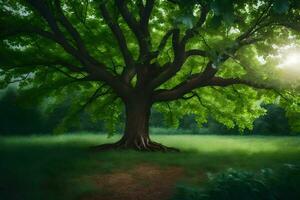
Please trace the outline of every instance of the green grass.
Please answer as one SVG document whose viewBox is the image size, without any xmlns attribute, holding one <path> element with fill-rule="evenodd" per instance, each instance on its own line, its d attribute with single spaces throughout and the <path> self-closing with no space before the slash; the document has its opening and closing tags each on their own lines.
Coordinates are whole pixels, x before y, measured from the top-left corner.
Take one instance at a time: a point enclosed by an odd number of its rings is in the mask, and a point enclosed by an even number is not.
<svg viewBox="0 0 300 200">
<path fill-rule="evenodd" d="M 209 172 L 214 173 L 231 167 L 244 169 L 255 170 L 263 168 L 276 168 L 286 164 L 300 164 L 300 137 L 224 136 L 173 135 L 154 135 L 153 139 L 169 146 L 173 146 L 181 149 L 182 153 L 156 153 L 128 151 L 115 151 L 95 153 L 89 152 L 87 147 L 117 140 L 118 136 L 107 139 L 105 135 L 85 134 L 78 134 L 74 135 L 42 136 L 20 137 L 6 137 L 0 138 L 0 199 L 26 199 L 30 200 L 41 199 L 73 199 L 83 193 L 95 190 L 93 184 L 79 179 L 81 176 L 108 173 L 115 170 L 126 170 L 138 164 L 143 163 L 158 165 L 163 167 L 172 166 L 178 166 L 184 168 L 186 176 L 183 181 L 185 181 L 195 184 L 199 182 L 197 175 L 200 172 Z"/>
</svg>

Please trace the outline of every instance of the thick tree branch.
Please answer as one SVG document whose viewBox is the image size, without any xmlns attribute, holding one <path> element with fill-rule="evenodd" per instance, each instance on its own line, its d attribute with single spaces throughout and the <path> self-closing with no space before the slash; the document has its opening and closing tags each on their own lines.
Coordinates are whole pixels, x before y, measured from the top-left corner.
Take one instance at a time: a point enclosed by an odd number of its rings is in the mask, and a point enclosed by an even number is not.
<svg viewBox="0 0 300 200">
<path fill-rule="evenodd" d="M 191 92 L 195 89 L 200 87 L 215 86 L 225 87 L 234 85 L 239 84 L 248 86 L 259 89 L 275 89 L 274 86 L 268 84 L 264 84 L 256 83 L 252 81 L 235 78 L 229 78 L 227 79 L 219 77 L 215 77 L 205 82 L 203 81 L 202 81 L 198 78 L 191 79 L 185 83 L 177 86 L 172 89 L 168 90 L 158 90 L 155 92 L 154 101 L 170 101 L 175 100 L 181 98 L 186 98 L 183 96 Z"/>
<path fill-rule="evenodd" d="M 44 18 L 55 35 L 56 41 L 58 43 L 69 53 L 80 60 L 80 61 L 84 63 L 85 61 L 81 54 L 71 45 L 69 43 L 64 35 L 61 31 L 57 23 L 53 14 L 50 10 L 46 3 L 42 1 L 36 0 L 27 0 L 28 3 L 38 11 L 40 15 Z"/>
<path fill-rule="evenodd" d="M 207 81 L 216 73 L 216 69 L 212 68 L 212 62 L 209 62 L 206 67 L 205 71 L 203 73 L 195 74 L 191 76 L 185 81 L 179 84 L 173 88 L 169 90 L 156 90 L 154 96 L 154 101 L 163 101 L 174 100 L 180 98 L 181 98 L 186 94 L 190 92 L 195 88 L 204 86 Z"/>
<path fill-rule="evenodd" d="M 191 76 L 185 81 L 179 84 L 173 88 L 167 91 L 163 91 L 155 92 L 156 94 L 154 98 L 156 102 L 157 101 L 175 100 L 176 99 L 181 98 L 186 94 L 190 92 L 196 88 L 201 87 L 207 86 L 208 83 L 212 80 L 214 80 L 214 76 L 218 71 L 219 65 L 225 62 L 225 61 L 231 56 L 226 53 L 225 52 L 224 54 L 217 56 L 216 60 L 208 62 L 203 72 L 202 73 L 194 74 Z M 206 52 L 205 51 L 197 50 L 186 51 L 186 58 L 189 54 L 189 56 L 196 54 L 198 54 L 201 56 L 208 56 Z M 252 44 L 252 43 L 260 40 L 249 40 L 249 41 L 242 43 L 240 43 L 236 48 L 229 50 L 233 53 L 234 53 L 241 47 L 248 44 Z"/>
<path fill-rule="evenodd" d="M 185 49 L 186 44 L 190 38 L 192 38 L 196 33 L 197 35 L 197 30 L 205 23 L 207 15 L 209 11 L 208 6 L 206 5 L 202 5 L 201 13 L 199 19 L 196 24 L 193 28 L 187 30 L 181 40 L 179 39 L 180 32 L 179 34 L 179 29 L 174 29 L 167 32 L 167 33 L 162 40 L 161 44 L 159 48 L 163 48 L 165 45 L 168 38 L 172 35 L 172 44 L 174 55 L 174 61 L 171 63 L 167 63 L 165 66 L 164 70 L 162 70 L 160 74 L 149 84 L 149 89 L 152 90 L 168 80 L 178 72 L 188 57 L 195 55 L 204 56 L 208 56 L 208 55 L 205 51 L 199 50 L 194 50 L 194 49 L 186 52 Z M 161 49 L 158 49 L 158 53 L 159 51 Z"/>
<path fill-rule="evenodd" d="M 174 61 L 171 63 L 167 63 L 164 67 L 163 69 L 157 77 L 150 83 L 149 87 L 150 89 L 154 89 L 155 88 L 169 79 L 179 71 L 184 63 L 188 57 L 193 56 L 200 56 L 207 57 L 210 55 L 205 51 L 196 49 L 192 49 L 185 52 L 184 47 L 180 42 L 179 37 L 179 30 L 177 29 L 171 29 L 164 35 L 158 48 L 156 56 L 158 55 L 160 51 L 164 48 L 169 37 L 172 35 L 172 46 L 174 54 Z"/>
<path fill-rule="evenodd" d="M 174 60 L 171 62 L 166 63 L 163 67 L 163 70 L 159 73 L 160 74 L 156 77 L 150 82 L 148 86 L 148 90 L 153 90 L 160 85 L 168 80 L 172 77 L 180 70 L 186 59 L 184 48 L 180 43 L 179 39 L 180 35 L 179 29 L 174 29 L 174 31 L 172 35 L 172 46 L 174 53 Z"/>
<path fill-rule="evenodd" d="M 146 0 L 145 6 L 141 5 L 140 12 L 140 19 L 139 23 L 141 28 L 142 34 L 143 34 L 146 41 L 148 52 L 150 51 L 151 45 L 151 38 L 149 30 L 149 23 L 150 17 L 154 7 L 155 1 L 156 0 Z M 147 56 L 145 56 L 144 60 L 149 63 L 152 58 L 152 55 L 150 54 Z M 143 4 L 142 0 L 141 2 L 140 0 L 141 4 Z M 142 59 L 143 62 L 143 58 L 139 58 Z"/>
<path fill-rule="evenodd" d="M 211 80 L 215 80 L 214 77 L 218 70 L 219 66 L 227 60 L 233 54 L 242 47 L 246 45 L 252 44 L 262 40 L 259 38 L 249 38 L 254 34 L 257 27 L 263 20 L 267 13 L 262 13 L 251 27 L 243 34 L 236 39 L 236 45 L 232 48 L 225 51 L 225 53 L 218 55 L 213 61 L 209 61 L 206 67 L 202 73 L 194 74 L 187 80 L 179 84 L 173 88 L 169 90 L 165 91 L 156 91 L 155 98 L 154 96 L 155 101 L 166 100 L 173 100 L 184 97 L 182 96 L 198 87 L 202 87 L 206 86 Z M 197 53 L 203 56 L 208 56 L 206 52 L 199 50 L 193 50 L 185 52 L 186 58 L 189 54 L 190 56 Z M 245 80 L 244 82 L 238 84 L 246 84 Z M 269 8 L 267 6 L 267 11 Z M 179 71 L 180 69 L 182 67 L 179 67 Z M 213 84 L 218 84 L 217 82 Z"/>
<path fill-rule="evenodd" d="M 102 63 L 100 63 L 93 58 L 88 52 L 81 37 L 79 33 L 69 21 L 66 16 L 65 16 L 61 7 L 61 3 L 60 0 L 55 0 L 55 6 L 59 16 L 59 22 L 63 25 L 73 38 L 76 43 L 76 45 L 78 48 L 81 54 L 83 54 L 85 59 L 94 64 L 99 65 L 104 68 L 107 67 Z"/>
<path fill-rule="evenodd" d="M 232 56 L 228 54 L 228 51 L 216 57 L 216 60 L 208 62 L 203 72 L 191 75 L 188 79 L 182 82 L 173 88 L 169 90 L 160 91 L 156 91 L 155 94 L 154 100 L 157 101 L 175 100 L 176 99 L 181 98 L 186 94 L 199 87 L 202 87 L 210 85 L 213 86 L 219 84 L 220 87 L 222 83 L 223 84 L 228 84 L 232 81 L 237 81 L 237 83 L 231 83 L 234 84 L 249 84 L 252 82 L 247 82 L 243 80 L 228 79 L 221 82 L 219 78 L 215 77 L 215 75 L 218 71 L 219 66 Z M 234 54 L 237 50 L 243 46 L 255 43 L 261 39 L 243 39 L 245 40 L 238 45 L 229 51 Z M 194 55 L 192 54 L 199 54 L 202 56 L 208 56 L 205 51 L 198 50 L 194 50 L 190 53 L 188 50 L 186 54 Z M 258 87 L 258 85 L 252 85 L 254 86 Z"/>
<path fill-rule="evenodd" d="M 106 70 L 106 66 L 102 63 L 100 63 L 91 57 L 83 54 L 72 46 L 69 43 L 64 35 L 60 29 L 55 18 L 53 14 L 46 3 L 47 2 L 36 0 L 26 0 L 30 5 L 36 9 L 39 13 L 46 21 L 53 32 L 57 39 L 57 43 L 59 43 L 65 50 L 67 52 L 80 61 L 84 65 L 86 66 L 91 77 L 105 82 L 112 87 L 117 94 L 124 99 L 127 98 L 128 91 L 130 88 L 126 85 L 118 78 L 114 76 Z"/>
<path fill-rule="evenodd" d="M 103 18 L 108 25 L 115 36 L 118 43 L 119 47 L 124 59 L 126 66 L 123 72 L 122 71 L 122 75 L 125 81 L 128 83 L 130 82 L 131 78 L 135 73 L 134 67 L 135 69 L 135 64 L 132 56 L 128 48 L 126 40 L 124 35 L 120 27 L 117 22 L 114 21 L 110 15 L 104 3 L 103 3 L 101 4 L 100 5 L 100 10 L 103 17 Z"/>
<path fill-rule="evenodd" d="M 147 0 L 145 6 L 143 8 L 142 12 L 140 12 L 140 22 L 142 29 L 145 34 L 149 35 L 148 28 L 149 20 L 154 6 L 155 0 Z"/>
<path fill-rule="evenodd" d="M 271 85 L 258 83 L 252 82 L 254 81 L 245 80 L 237 78 L 228 78 L 214 77 L 206 84 L 209 86 L 216 86 L 225 87 L 238 84 L 246 85 L 254 88 L 261 89 L 275 89 L 275 87 Z"/>
<path fill-rule="evenodd" d="M 65 16 L 61 7 L 61 3 L 60 0 L 55 0 L 55 5 L 56 9 L 58 12 L 59 17 L 59 21 L 66 29 L 70 34 L 76 43 L 76 45 L 81 53 L 83 53 L 87 56 L 88 54 L 85 46 L 84 43 L 81 38 L 80 34 L 78 32 L 69 21 L 66 16 Z"/>
<path fill-rule="evenodd" d="M 149 52 L 149 46 L 150 38 L 146 37 L 148 36 L 144 34 L 140 26 L 140 25 L 134 17 L 133 17 L 128 8 L 125 1 L 123 0 L 115 0 L 115 2 L 123 18 L 136 37 L 139 44 L 140 50 L 140 55 L 139 59 L 141 63 L 142 62 L 149 61 L 150 58 L 148 58 Z"/>
</svg>

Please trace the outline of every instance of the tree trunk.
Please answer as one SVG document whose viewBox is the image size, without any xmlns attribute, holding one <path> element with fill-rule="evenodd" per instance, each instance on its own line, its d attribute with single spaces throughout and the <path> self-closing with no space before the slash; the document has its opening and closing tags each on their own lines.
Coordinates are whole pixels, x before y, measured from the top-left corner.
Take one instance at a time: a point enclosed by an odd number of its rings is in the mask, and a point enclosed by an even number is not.
<svg viewBox="0 0 300 200">
<path fill-rule="evenodd" d="M 145 99 L 136 99 L 138 98 L 125 104 L 126 112 L 126 118 L 124 135 L 122 137 L 118 142 L 111 144 L 106 144 L 94 147 L 95 150 L 123 149 L 132 149 L 142 151 L 178 151 L 177 149 L 165 146 L 161 144 L 151 141 L 149 135 L 149 123 L 152 103 Z"/>
<path fill-rule="evenodd" d="M 135 101 L 137 102 L 133 102 L 126 105 L 126 114 L 125 131 L 121 141 L 124 141 L 125 145 L 129 147 L 138 148 L 144 146 L 145 146 L 150 142 L 149 133 L 149 122 L 151 111 L 150 112 L 151 104 L 145 101 Z"/>
</svg>

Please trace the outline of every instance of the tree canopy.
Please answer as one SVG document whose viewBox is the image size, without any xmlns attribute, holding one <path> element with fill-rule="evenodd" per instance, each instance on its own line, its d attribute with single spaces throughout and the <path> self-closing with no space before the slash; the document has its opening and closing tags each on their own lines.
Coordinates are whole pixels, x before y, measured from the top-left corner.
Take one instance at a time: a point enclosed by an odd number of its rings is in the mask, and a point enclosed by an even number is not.
<svg viewBox="0 0 300 200">
<path fill-rule="evenodd" d="M 107 129 L 113 133 L 126 104 L 142 96 L 149 100 L 149 104 L 154 105 L 157 110 L 165 113 L 165 119 L 176 127 L 179 118 L 186 114 L 193 114 L 200 126 L 211 117 L 231 128 L 237 127 L 241 130 L 252 128 L 254 120 L 266 112 L 262 105 L 275 103 L 284 108 L 294 130 L 300 129 L 300 75 L 300 66 L 280 67 L 289 51 L 300 51 L 300 2 L 296 0 L 146 0 L 116 0 L 112 1 L 102 0 L 98 1 L 88 0 L 79 1 L 71 0 L 24 0 L 14 1 L 0 0 L 1 19 L 0 38 L 0 85 L 4 87 L 13 82 L 19 82 L 19 88 L 27 94 L 28 102 L 42 101 L 48 96 L 49 110 L 67 98 L 72 98 L 69 116 L 61 120 L 61 127 L 66 123 L 75 123 L 74 116 L 85 108 L 94 114 L 94 118 L 108 120 Z"/>
</svg>

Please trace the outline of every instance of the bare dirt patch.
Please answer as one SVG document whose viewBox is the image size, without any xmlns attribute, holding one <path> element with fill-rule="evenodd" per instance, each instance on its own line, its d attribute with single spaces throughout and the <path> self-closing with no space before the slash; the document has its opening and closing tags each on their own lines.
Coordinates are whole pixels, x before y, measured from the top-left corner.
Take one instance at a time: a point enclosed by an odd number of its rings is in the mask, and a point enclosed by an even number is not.
<svg viewBox="0 0 300 200">
<path fill-rule="evenodd" d="M 117 171 L 110 174 L 101 175 L 90 177 L 102 191 L 106 191 L 105 193 L 97 194 L 89 194 L 79 199 L 83 200 L 166 200 L 170 198 L 172 194 L 175 185 L 177 181 L 181 178 L 183 174 L 183 170 L 178 167 L 172 167 L 162 168 L 157 166 L 151 165 L 144 165 L 139 165 L 130 170 L 124 171 Z"/>
</svg>

